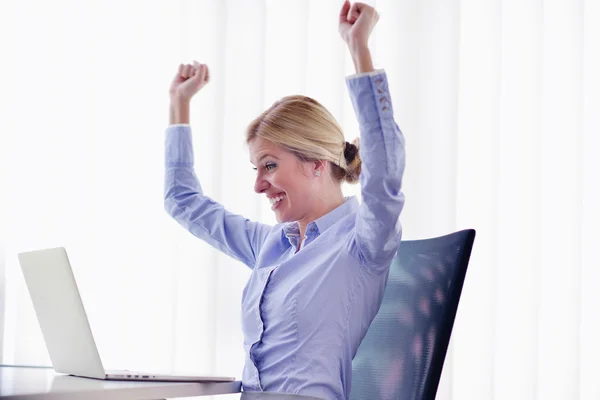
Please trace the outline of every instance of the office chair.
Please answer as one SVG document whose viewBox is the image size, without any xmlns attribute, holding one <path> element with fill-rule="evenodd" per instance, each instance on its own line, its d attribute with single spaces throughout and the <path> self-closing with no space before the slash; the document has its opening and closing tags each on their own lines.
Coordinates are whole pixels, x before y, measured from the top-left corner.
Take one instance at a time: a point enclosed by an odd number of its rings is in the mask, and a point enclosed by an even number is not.
<svg viewBox="0 0 600 400">
<path fill-rule="evenodd" d="M 475 230 L 464 230 L 444 236 L 428 239 L 402 242 L 390 269 L 388 281 L 380 309 L 371 324 L 353 360 L 352 386 L 350 400 L 422 400 L 435 398 L 466 272 L 475 236 Z"/>
</svg>

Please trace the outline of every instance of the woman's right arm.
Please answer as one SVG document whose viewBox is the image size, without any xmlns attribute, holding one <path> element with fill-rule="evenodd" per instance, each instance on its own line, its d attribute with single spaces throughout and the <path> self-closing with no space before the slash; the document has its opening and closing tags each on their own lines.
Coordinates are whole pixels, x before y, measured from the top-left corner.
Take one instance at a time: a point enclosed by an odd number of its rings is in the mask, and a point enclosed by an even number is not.
<svg viewBox="0 0 600 400">
<path fill-rule="evenodd" d="M 190 232 L 211 245 L 245 264 L 251 268 L 255 265 L 257 255 L 271 228 L 270 226 L 251 221 L 241 216 L 229 212 L 220 204 L 205 196 L 194 170 L 194 159 L 192 138 L 189 123 L 189 106 L 191 97 L 207 82 L 207 68 L 204 78 L 199 63 L 196 71 L 188 72 L 181 68 L 171 88 L 170 125 L 166 130 L 165 147 L 165 181 L 164 202 L 165 210 L 178 222 Z M 192 84 L 197 84 L 199 88 L 189 91 Z M 182 87 L 188 81 L 190 86 Z"/>
<path fill-rule="evenodd" d="M 360 129 L 360 157 L 363 165 L 360 177 L 362 202 L 356 216 L 355 235 L 351 249 L 364 267 L 376 273 L 387 272 L 390 264 L 400 245 L 402 230 L 399 217 L 404 205 L 404 195 L 402 191 L 402 181 L 405 165 L 404 137 L 395 121 L 385 72 L 381 70 L 375 71 L 368 43 L 369 37 L 379 18 L 375 9 L 367 4 L 356 2 L 352 5 L 346 0 L 343 5 L 340 13 L 339 28 L 341 36 L 347 44 L 355 66 L 356 74 L 347 78 L 347 84 Z"/>
</svg>

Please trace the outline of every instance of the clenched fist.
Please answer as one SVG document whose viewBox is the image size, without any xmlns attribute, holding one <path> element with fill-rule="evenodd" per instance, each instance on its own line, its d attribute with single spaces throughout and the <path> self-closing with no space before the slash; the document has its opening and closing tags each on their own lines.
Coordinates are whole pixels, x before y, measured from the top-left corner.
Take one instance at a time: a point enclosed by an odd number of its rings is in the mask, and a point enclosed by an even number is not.
<svg viewBox="0 0 600 400">
<path fill-rule="evenodd" d="M 341 9 L 339 17 L 339 32 L 343 40 L 347 43 L 350 48 L 367 46 L 369 37 L 373 29 L 379 20 L 379 16 L 376 10 L 372 7 L 364 3 L 356 2 L 351 5 L 350 1 L 346 0 Z"/>
<path fill-rule="evenodd" d="M 177 73 L 174 78 L 170 87 L 169 93 L 172 101 L 175 100 L 181 100 L 188 101 L 203 87 L 209 82 L 209 71 L 207 66 L 194 61 L 193 64 L 181 64 Z"/>
</svg>

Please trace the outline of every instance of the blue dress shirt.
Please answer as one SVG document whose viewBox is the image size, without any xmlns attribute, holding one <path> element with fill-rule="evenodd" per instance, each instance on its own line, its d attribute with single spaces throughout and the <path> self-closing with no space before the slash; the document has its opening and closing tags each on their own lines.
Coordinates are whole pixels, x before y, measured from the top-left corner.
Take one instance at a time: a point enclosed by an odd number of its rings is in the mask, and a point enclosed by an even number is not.
<svg viewBox="0 0 600 400">
<path fill-rule="evenodd" d="M 401 230 L 399 218 L 404 202 L 401 185 L 405 162 L 404 139 L 395 121 L 385 72 L 380 70 L 373 73 L 356 75 L 345 78 L 360 127 L 362 171 L 360 177 L 362 204 L 354 197 L 346 198 L 344 204 L 309 224 L 301 251 L 296 252 L 301 242 L 297 222 L 272 226 L 252 221 L 229 212 L 204 194 L 194 171 L 194 161 L 190 127 L 185 125 L 170 126 L 166 132 L 165 208 L 170 215 L 193 234 L 251 268 L 252 272 L 242 295 L 242 323 L 244 336 L 245 364 L 242 380 L 244 391 L 268 391 L 292 393 L 327 399 L 348 399 L 351 386 L 352 360 L 362 339 L 380 306 L 391 262 L 400 244 Z"/>
</svg>

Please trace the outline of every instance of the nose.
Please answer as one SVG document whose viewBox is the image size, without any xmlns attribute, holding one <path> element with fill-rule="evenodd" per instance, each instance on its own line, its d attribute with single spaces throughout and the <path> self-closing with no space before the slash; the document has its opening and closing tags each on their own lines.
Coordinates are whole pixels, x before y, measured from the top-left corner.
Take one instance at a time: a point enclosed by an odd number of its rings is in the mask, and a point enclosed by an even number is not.
<svg viewBox="0 0 600 400">
<path fill-rule="evenodd" d="M 269 183 L 263 178 L 261 173 L 258 173 L 256 179 L 254 187 L 255 192 L 260 194 L 267 190 L 269 186 Z"/>
</svg>

